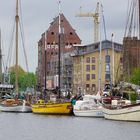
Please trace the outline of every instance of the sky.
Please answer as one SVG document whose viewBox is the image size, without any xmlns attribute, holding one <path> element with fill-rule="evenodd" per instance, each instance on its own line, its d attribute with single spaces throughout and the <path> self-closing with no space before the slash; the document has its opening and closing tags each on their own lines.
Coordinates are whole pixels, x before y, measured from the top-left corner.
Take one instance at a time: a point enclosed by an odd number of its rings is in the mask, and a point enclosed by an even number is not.
<svg viewBox="0 0 140 140">
<path fill-rule="evenodd" d="M 93 31 L 94 29 L 93 18 L 87 17 L 76 17 L 76 15 L 79 11 L 80 7 L 82 7 L 82 11 L 86 13 L 89 12 L 95 12 L 96 6 L 98 2 L 102 3 L 106 26 L 107 38 L 109 40 L 111 39 L 111 35 L 113 32 L 115 42 L 121 43 L 124 35 L 126 23 L 128 3 L 129 0 L 99 0 L 101 1 L 93 0 L 61 0 L 61 9 L 63 13 L 81 39 L 83 44 L 88 44 L 93 43 Z M 22 12 L 22 20 L 24 31 L 25 44 L 25 48 L 27 53 L 27 57 L 29 69 L 30 72 L 35 72 L 37 67 L 38 59 L 38 42 L 41 37 L 41 34 L 47 30 L 54 17 L 58 16 L 58 0 L 20 0 Z M 15 8 L 16 0 L 0 0 L 0 25 L 2 37 L 2 51 L 4 63 L 6 61 L 8 53 L 8 49 L 10 45 L 10 41 L 12 37 L 12 33 L 14 20 L 15 16 Z M 19 62 L 22 67 L 25 68 L 25 61 L 22 54 L 20 54 L 20 58 Z M 21 52 L 23 51 L 21 48 Z"/>
</svg>

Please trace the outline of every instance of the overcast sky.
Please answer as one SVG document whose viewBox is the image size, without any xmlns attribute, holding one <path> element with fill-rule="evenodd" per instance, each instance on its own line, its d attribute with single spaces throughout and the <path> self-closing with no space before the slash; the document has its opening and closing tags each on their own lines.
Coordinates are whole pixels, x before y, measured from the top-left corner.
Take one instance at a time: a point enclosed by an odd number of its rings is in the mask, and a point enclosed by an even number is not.
<svg viewBox="0 0 140 140">
<path fill-rule="evenodd" d="M 54 17 L 58 16 L 58 0 L 21 0 L 22 16 L 23 25 L 24 25 L 25 42 L 27 54 L 28 59 L 29 69 L 31 72 L 35 72 L 37 65 L 37 55 L 38 57 L 37 48 L 38 44 L 37 43 L 41 37 L 41 35 L 44 31 L 48 29 L 50 22 L 52 22 Z M 94 12 L 98 1 L 96 0 L 61 0 L 61 7 L 62 11 L 72 26 L 74 28 L 81 39 L 83 44 L 88 44 L 93 42 L 93 20 L 92 18 L 84 17 L 86 18 L 80 17 L 75 17 L 76 13 L 80 12 L 79 11 L 80 6 L 82 7 L 82 11 L 85 12 Z M 122 39 L 124 35 L 126 20 L 128 0 L 100 0 L 103 6 L 106 26 L 107 35 L 107 39 L 111 40 L 111 34 L 114 33 L 114 41 L 119 42 L 117 43 L 122 43 Z M 15 13 L 15 6 L 16 0 L 0 0 L 0 27 L 2 31 L 2 44 L 4 60 L 6 59 L 7 55 L 7 51 L 10 43 Z M 19 61 L 24 65 L 24 59 L 23 59 Z"/>
</svg>

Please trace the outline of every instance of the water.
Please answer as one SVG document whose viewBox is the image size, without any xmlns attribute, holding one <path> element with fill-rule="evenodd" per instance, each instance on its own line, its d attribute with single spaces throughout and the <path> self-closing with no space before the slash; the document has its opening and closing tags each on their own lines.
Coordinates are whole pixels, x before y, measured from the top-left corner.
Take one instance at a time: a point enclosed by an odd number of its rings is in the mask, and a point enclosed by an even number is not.
<svg viewBox="0 0 140 140">
<path fill-rule="evenodd" d="M 84 117 L 66 116 L 61 116 L 41 115 L 29 113 L 25 114 L 23 113 L 17 114 L 19 113 L 8 113 L 0 112 L 0 140 L 138 140 L 140 137 L 140 123 L 138 122 L 128 122 L 114 121 L 106 120 L 103 118 L 88 118 Z"/>
</svg>

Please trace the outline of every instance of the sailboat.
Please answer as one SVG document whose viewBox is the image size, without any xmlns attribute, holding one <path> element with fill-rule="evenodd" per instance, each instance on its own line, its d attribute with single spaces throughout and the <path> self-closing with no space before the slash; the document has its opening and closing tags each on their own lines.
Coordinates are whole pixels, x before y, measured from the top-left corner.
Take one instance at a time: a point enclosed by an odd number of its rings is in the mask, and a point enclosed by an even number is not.
<svg viewBox="0 0 140 140">
<path fill-rule="evenodd" d="M 135 67 L 140 65 L 138 64 L 140 63 L 136 62 L 140 60 L 132 58 L 132 56 L 136 58 L 136 57 L 139 58 L 138 56 L 139 52 L 139 46 L 140 44 L 138 42 L 140 41 L 136 39 L 138 38 L 136 37 L 131 37 L 132 29 L 133 26 L 135 26 L 134 29 L 135 31 L 136 26 L 132 23 L 136 24 L 136 22 L 133 22 L 133 17 L 136 17 L 136 15 L 133 15 L 137 13 L 136 11 L 140 11 L 140 4 L 140 0 L 132 0 L 131 5 L 132 3 L 130 10 L 129 16 L 131 16 L 127 19 L 129 19 L 127 23 L 128 29 L 128 34 L 124 39 L 125 43 L 128 45 L 124 44 L 125 51 L 124 49 L 123 55 L 125 56 L 124 59 L 124 71 L 127 72 L 128 76 L 129 79 L 130 77 L 130 71 L 132 71 L 133 70 L 129 68 Z M 140 121 L 140 103 L 139 103 L 135 101 L 133 102 L 129 100 L 123 100 L 125 101 L 119 100 L 112 100 L 112 104 L 109 106 L 103 106 L 102 110 L 106 119 L 116 120 L 123 121 Z M 127 86 L 129 90 L 128 93 L 131 94 L 136 94 L 136 88 L 132 89 L 134 90 L 134 93 L 130 93 L 130 87 L 133 88 L 132 84 L 123 82 L 121 85 L 122 88 L 123 84 Z M 137 26 L 138 30 L 140 31 L 140 14 L 139 16 L 138 27 Z M 136 61 L 133 61 L 136 65 L 132 64 L 132 60 L 134 59 Z M 132 55 L 132 54 L 131 48 L 134 52 L 133 53 L 135 55 Z M 131 21 L 129 26 L 129 20 Z M 140 32 L 139 33 L 139 38 L 140 39 Z M 129 58 L 130 56 L 131 54 L 131 59 Z M 135 9 L 138 7 L 139 9 Z M 131 8 L 133 9 L 131 12 Z M 130 48 L 129 49 L 129 50 L 126 49 Z M 136 41 L 137 43 L 135 43 Z M 137 44 L 137 48 L 136 46 Z M 135 52 L 136 50 L 136 54 Z M 129 48 L 126 48 L 127 47 Z"/>
<path fill-rule="evenodd" d="M 67 115 L 72 113 L 72 105 L 71 101 L 67 100 L 62 100 L 61 97 L 61 92 L 60 88 L 61 90 L 60 80 L 61 68 L 60 64 L 61 52 L 61 41 L 60 43 L 61 39 L 60 37 L 61 35 L 61 31 L 60 27 L 61 21 L 60 17 L 61 18 L 60 14 L 61 16 L 60 7 L 60 0 L 59 2 L 59 34 L 58 38 L 59 36 L 58 43 L 58 88 L 57 92 L 58 96 L 58 99 L 50 100 L 46 102 L 43 100 L 39 100 L 33 104 L 32 105 L 32 111 L 33 113 L 46 114 L 63 114 Z M 45 34 L 45 45 L 46 43 L 46 32 Z M 45 79 L 45 90 L 46 88 L 46 78 Z M 46 45 L 45 47 L 45 55 L 46 53 Z M 45 73 L 45 77 L 46 77 L 46 73 Z M 44 71 L 46 72 L 46 70 Z"/>
<path fill-rule="evenodd" d="M 10 92 L 13 90 L 14 86 L 15 85 L 10 84 L 9 80 L 10 82 L 9 74 L 6 72 L 5 71 L 3 75 L 2 71 L 2 66 L 3 67 L 3 69 L 5 69 L 4 66 L 4 64 L 2 65 L 3 59 L 2 52 L 1 37 L 2 39 L 1 35 L 2 37 L 1 33 L 1 29 L 0 32 L 0 100 L 1 100 L 6 97 L 9 96 Z"/>
<path fill-rule="evenodd" d="M 93 117 L 103 117 L 102 107 L 101 100 L 101 48 L 102 50 L 101 45 L 102 45 L 101 38 L 101 33 L 100 35 L 100 40 L 99 45 L 100 43 L 99 62 L 99 70 L 98 85 L 98 91 L 96 95 L 85 95 L 83 96 L 83 100 L 77 100 L 73 106 L 73 112 L 75 116 Z M 101 26 L 101 22 L 100 25 Z M 99 28 L 101 29 L 101 27 Z"/>
<path fill-rule="evenodd" d="M 25 100 L 21 99 L 18 98 L 19 91 L 18 82 L 18 66 L 19 68 L 18 63 L 18 30 L 19 20 L 19 16 L 18 11 L 19 11 L 18 7 L 19 3 L 19 0 L 16 0 L 16 14 L 15 18 L 16 24 L 16 65 L 15 63 L 16 69 L 16 76 L 15 89 L 17 97 L 13 97 L 9 99 L 4 99 L 0 104 L 0 111 L 7 112 L 31 112 L 31 107 L 29 103 Z"/>
</svg>

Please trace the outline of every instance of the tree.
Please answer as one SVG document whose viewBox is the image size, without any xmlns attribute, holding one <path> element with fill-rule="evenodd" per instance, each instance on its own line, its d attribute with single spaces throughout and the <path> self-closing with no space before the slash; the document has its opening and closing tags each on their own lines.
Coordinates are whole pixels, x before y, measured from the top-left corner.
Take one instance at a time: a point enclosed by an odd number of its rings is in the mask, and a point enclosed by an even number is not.
<svg viewBox="0 0 140 140">
<path fill-rule="evenodd" d="M 34 73 L 26 72 L 19 66 L 18 69 L 18 81 L 19 89 L 23 91 L 24 89 L 25 91 L 27 87 L 35 87 L 36 85 L 36 83 L 37 79 L 35 74 Z M 10 74 L 11 84 L 13 84 L 14 86 L 15 82 L 15 75 L 16 77 L 15 72 L 15 66 L 14 66 L 10 68 Z"/>
<path fill-rule="evenodd" d="M 133 70 L 132 73 L 130 77 L 130 82 L 137 85 L 140 85 L 140 68 L 137 68 Z"/>
</svg>

